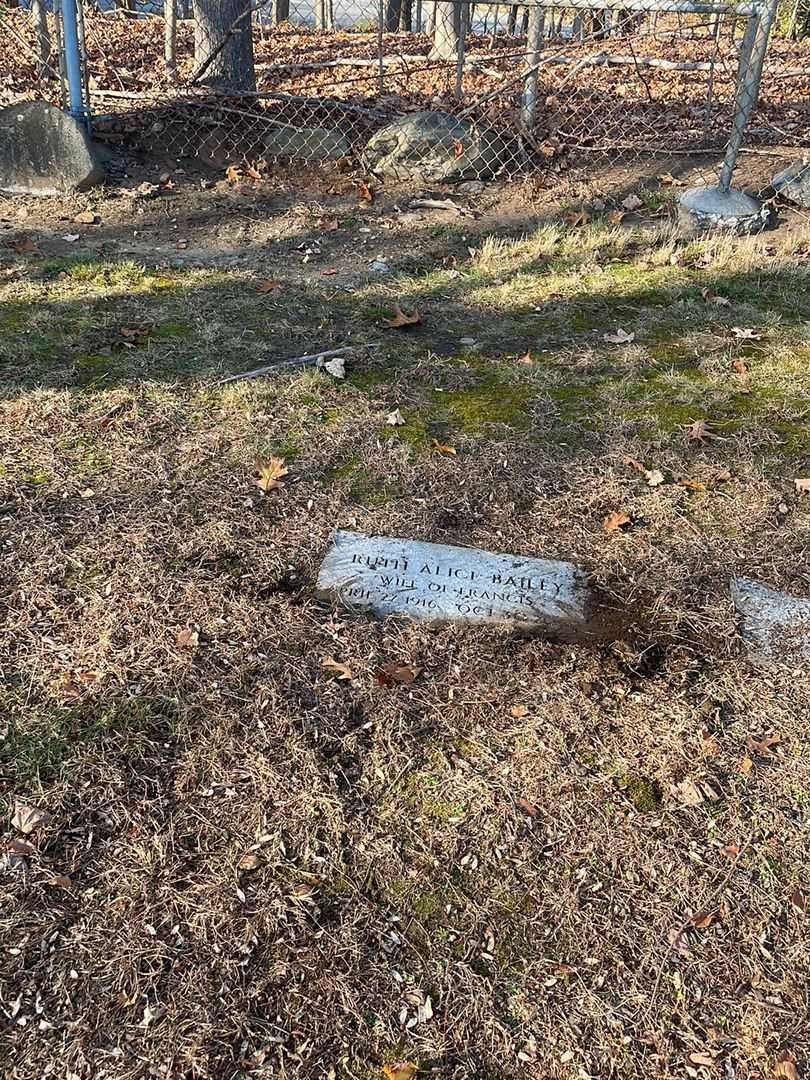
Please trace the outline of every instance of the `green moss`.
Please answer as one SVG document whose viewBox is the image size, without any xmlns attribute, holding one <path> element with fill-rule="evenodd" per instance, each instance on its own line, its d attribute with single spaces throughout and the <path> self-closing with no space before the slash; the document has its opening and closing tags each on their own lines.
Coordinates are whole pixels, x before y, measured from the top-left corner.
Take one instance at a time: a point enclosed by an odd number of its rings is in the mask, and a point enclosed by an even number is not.
<svg viewBox="0 0 810 1080">
<path fill-rule="evenodd" d="M 14 303 L 4 303 L 0 309 L 0 330 L 5 331 L 19 331 L 25 328 L 27 321 L 25 313 L 25 306 Z"/>
<path fill-rule="evenodd" d="M 326 483 L 331 484 L 349 482 L 348 497 L 354 502 L 367 507 L 377 507 L 385 505 L 399 498 L 403 493 L 397 476 L 380 476 L 364 465 L 356 456 L 344 463 L 324 472 L 323 478 Z"/>
<path fill-rule="evenodd" d="M 436 820 L 446 824 L 458 818 L 463 817 L 466 811 L 466 806 L 462 803 L 455 803 L 437 800 L 433 801 L 427 803 L 425 808 L 427 815 Z"/>
<path fill-rule="evenodd" d="M 529 426 L 530 420 L 528 408 L 533 396 L 533 390 L 524 384 L 504 381 L 497 373 L 486 375 L 476 386 L 444 392 L 433 391 L 434 400 L 455 427 L 466 434 L 480 434 L 493 425 L 505 425 L 517 430 L 524 430 Z"/>
<path fill-rule="evenodd" d="M 194 332 L 192 327 L 187 323 L 179 321 L 167 321 L 159 324 L 150 331 L 150 335 L 160 339 L 181 338 L 191 336 Z"/>
<path fill-rule="evenodd" d="M 616 779 L 617 786 L 622 790 L 632 803 L 636 810 L 641 813 L 650 813 L 656 811 L 660 805 L 662 796 L 659 784 L 639 774 L 625 773 Z"/>
</svg>

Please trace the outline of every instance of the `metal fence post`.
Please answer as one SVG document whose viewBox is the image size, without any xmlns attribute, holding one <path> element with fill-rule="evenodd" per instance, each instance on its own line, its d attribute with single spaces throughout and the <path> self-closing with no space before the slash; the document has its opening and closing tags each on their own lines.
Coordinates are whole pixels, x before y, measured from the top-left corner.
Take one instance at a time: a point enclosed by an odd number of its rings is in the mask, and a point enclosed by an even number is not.
<svg viewBox="0 0 810 1080">
<path fill-rule="evenodd" d="M 740 68 L 737 85 L 736 108 L 733 128 L 727 147 L 718 186 L 721 191 L 726 192 L 730 190 L 732 176 L 752 112 L 757 102 L 770 31 L 776 11 L 778 0 L 767 0 L 760 15 L 749 18 L 740 54 Z"/>
<path fill-rule="evenodd" d="M 83 89 L 77 5 L 78 0 L 62 0 L 63 47 L 68 90 L 69 112 L 77 119 L 84 123 L 87 119 Z"/>
</svg>

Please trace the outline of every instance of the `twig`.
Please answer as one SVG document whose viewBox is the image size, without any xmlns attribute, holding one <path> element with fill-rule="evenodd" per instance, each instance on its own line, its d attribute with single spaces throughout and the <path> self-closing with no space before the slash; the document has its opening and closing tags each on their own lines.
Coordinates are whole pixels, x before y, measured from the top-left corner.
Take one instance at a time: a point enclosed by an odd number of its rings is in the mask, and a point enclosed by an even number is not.
<svg viewBox="0 0 810 1080">
<path fill-rule="evenodd" d="M 222 379 L 212 385 L 217 387 L 244 380 L 257 378 L 286 368 L 304 366 L 311 363 L 317 364 L 330 357 L 335 357 L 362 348 L 373 348 L 377 343 L 366 343 L 346 346 L 313 354 L 307 354 L 276 362 Z"/>
<path fill-rule="evenodd" d="M 418 209 L 424 208 L 425 209 L 450 210 L 455 212 L 461 216 L 476 217 L 475 212 L 460 206 L 451 199 L 440 200 L 430 199 L 412 199 L 409 203 L 409 208 Z"/>
</svg>

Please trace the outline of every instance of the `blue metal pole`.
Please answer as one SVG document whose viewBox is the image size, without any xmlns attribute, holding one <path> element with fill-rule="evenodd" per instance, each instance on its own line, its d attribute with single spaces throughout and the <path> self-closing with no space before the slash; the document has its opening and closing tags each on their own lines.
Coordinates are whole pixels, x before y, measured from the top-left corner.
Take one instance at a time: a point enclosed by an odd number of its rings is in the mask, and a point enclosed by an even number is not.
<svg viewBox="0 0 810 1080">
<path fill-rule="evenodd" d="M 77 8 L 77 0 L 62 0 L 63 43 L 68 90 L 70 113 L 78 120 L 85 122 L 86 118 L 81 70 Z"/>
</svg>

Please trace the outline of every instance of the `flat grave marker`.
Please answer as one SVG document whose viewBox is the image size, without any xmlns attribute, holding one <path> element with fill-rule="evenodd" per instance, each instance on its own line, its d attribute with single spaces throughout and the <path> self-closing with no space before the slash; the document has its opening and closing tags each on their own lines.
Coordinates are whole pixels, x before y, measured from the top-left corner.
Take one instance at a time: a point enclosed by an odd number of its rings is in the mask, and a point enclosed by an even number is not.
<svg viewBox="0 0 810 1080">
<path fill-rule="evenodd" d="M 535 629 L 566 641 L 605 637 L 604 631 L 585 572 L 568 562 L 494 553 L 472 548 L 374 536 L 339 529 L 320 569 L 317 584 L 319 596 L 338 601 L 352 610 L 367 611 L 381 617 L 397 614 L 424 620 L 503 624 Z"/>
<path fill-rule="evenodd" d="M 731 595 L 740 619 L 740 631 L 752 662 L 762 667 L 784 666 L 794 668 L 810 665 L 810 599 L 797 597 L 768 587 L 754 580 L 740 577 L 732 579 Z"/>
</svg>

